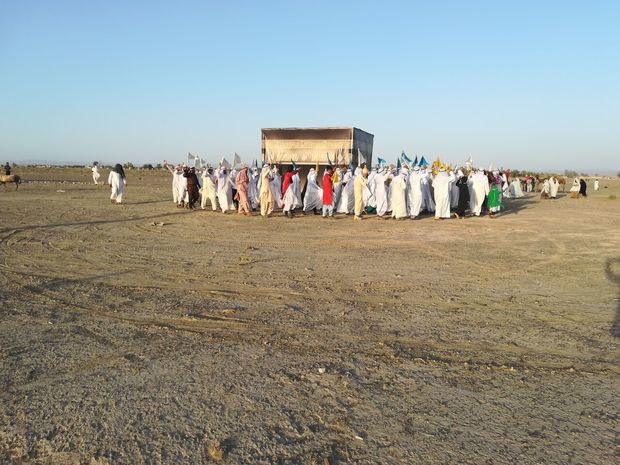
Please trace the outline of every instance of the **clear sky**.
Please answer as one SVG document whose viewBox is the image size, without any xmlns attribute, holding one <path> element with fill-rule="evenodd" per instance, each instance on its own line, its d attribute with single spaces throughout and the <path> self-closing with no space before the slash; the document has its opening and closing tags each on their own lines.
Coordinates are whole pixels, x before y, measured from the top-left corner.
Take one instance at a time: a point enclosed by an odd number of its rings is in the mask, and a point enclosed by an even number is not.
<svg viewBox="0 0 620 465">
<path fill-rule="evenodd" d="M 393 161 L 402 152 L 461 163 L 471 154 L 475 164 L 530 169 L 618 170 L 620 166 L 620 1 L 307 1 L 73 1 L 0 1 L 0 160 L 90 163 L 94 161 L 148 163 L 183 160 L 188 150 L 212 161 L 237 152 L 247 161 L 259 156 L 261 127 L 356 126 L 375 135 L 374 155 Z"/>
</svg>

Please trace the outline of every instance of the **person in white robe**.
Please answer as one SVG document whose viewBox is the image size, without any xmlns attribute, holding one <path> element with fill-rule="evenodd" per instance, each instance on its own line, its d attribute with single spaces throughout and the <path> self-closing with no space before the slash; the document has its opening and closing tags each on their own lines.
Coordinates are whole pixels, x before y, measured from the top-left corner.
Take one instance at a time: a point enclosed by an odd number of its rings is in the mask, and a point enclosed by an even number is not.
<svg viewBox="0 0 620 465">
<path fill-rule="evenodd" d="M 177 198 L 179 202 L 177 206 L 180 207 L 184 207 L 188 202 L 189 198 L 187 190 L 187 178 L 185 174 L 189 173 L 189 167 L 184 166 L 180 176 L 178 177 L 177 184 Z"/>
<path fill-rule="evenodd" d="M 452 170 L 449 171 L 448 174 L 450 178 L 449 188 L 450 198 L 450 205 L 452 209 L 456 209 L 458 205 L 459 197 L 459 189 L 456 183 L 457 179 L 463 176 L 462 172 L 459 168 L 459 176 L 455 175 L 454 171 Z"/>
<path fill-rule="evenodd" d="M 554 176 L 552 176 L 549 181 L 549 197 L 552 199 L 556 199 L 557 197 L 558 190 L 560 185 L 558 179 Z"/>
<path fill-rule="evenodd" d="M 316 180 L 316 173 L 314 168 L 310 168 L 309 172 L 307 176 L 307 181 L 304 199 L 303 202 L 303 213 L 313 211 L 316 215 L 319 210 L 322 210 L 322 198 L 323 192 Z"/>
<path fill-rule="evenodd" d="M 298 173 L 297 167 L 288 171 L 285 175 L 283 189 L 284 189 L 289 179 L 288 185 L 282 197 L 283 211 L 286 217 L 292 218 L 294 215 L 293 211 L 297 202 L 295 190 L 295 177 Z"/>
<path fill-rule="evenodd" d="M 386 186 L 387 198 L 387 212 L 390 213 L 391 218 L 392 206 L 392 191 L 393 181 L 395 177 L 396 177 L 398 173 L 395 167 L 390 166 L 388 173 L 388 182 Z"/>
<path fill-rule="evenodd" d="M 99 172 L 98 162 L 94 162 L 92 168 L 91 166 L 92 176 L 95 186 L 99 184 L 100 175 L 101 176 Z"/>
<path fill-rule="evenodd" d="M 376 207 L 375 188 L 374 180 L 377 174 L 377 169 L 373 168 L 370 173 L 367 179 L 367 183 L 366 187 L 364 191 L 364 205 L 376 211 Z"/>
<path fill-rule="evenodd" d="M 377 216 L 381 218 L 387 213 L 388 201 L 388 186 L 389 174 L 385 168 L 381 168 L 373 178 L 374 190 L 374 194 L 376 205 L 376 212 Z"/>
<path fill-rule="evenodd" d="M 510 191 L 511 197 L 516 198 L 521 198 L 525 195 L 524 194 L 522 190 L 521 183 L 519 178 L 515 178 L 511 181 L 510 186 Z"/>
<path fill-rule="evenodd" d="M 301 183 L 299 171 L 292 177 L 292 182 L 294 197 L 294 201 L 292 207 L 293 211 L 295 209 L 302 208 L 303 204 L 301 196 Z"/>
<path fill-rule="evenodd" d="M 488 179 L 482 168 L 472 173 L 469 178 L 468 185 L 470 196 L 470 213 L 475 216 L 480 216 L 486 195 L 489 193 L 490 189 Z"/>
<path fill-rule="evenodd" d="M 226 168 L 221 168 L 216 171 L 217 183 L 217 199 L 221 209 L 222 213 L 226 213 L 227 211 L 235 209 L 234 204 L 232 200 L 232 193 L 233 183 L 231 177 Z"/>
<path fill-rule="evenodd" d="M 179 198 L 179 183 L 183 178 L 183 166 L 179 163 L 175 168 L 171 165 L 164 159 L 163 165 L 172 175 L 172 189 L 173 201 L 178 207 L 182 199 L 183 198 Z"/>
<path fill-rule="evenodd" d="M 228 204 L 232 210 L 237 210 L 236 199 L 235 201 L 236 183 L 236 179 L 239 172 L 233 168 L 228 174 L 228 178 L 230 182 L 230 188 L 227 192 L 228 200 Z"/>
<path fill-rule="evenodd" d="M 343 178 L 342 185 L 343 185 L 340 197 L 339 205 L 336 211 L 339 213 L 350 214 L 354 213 L 354 206 L 355 202 L 354 195 L 354 177 L 352 172 L 349 168 L 345 174 Z"/>
<path fill-rule="evenodd" d="M 407 190 L 408 170 L 405 168 L 401 168 L 400 173 L 392 179 L 391 186 L 391 196 L 392 218 L 399 220 L 402 219 L 407 218 Z"/>
<path fill-rule="evenodd" d="M 342 183 L 343 176 L 341 168 L 337 167 L 334 171 L 334 174 L 332 175 L 333 195 L 333 201 L 334 209 L 337 211 L 339 204 L 343 186 Z"/>
<path fill-rule="evenodd" d="M 570 193 L 571 198 L 579 198 L 580 194 L 580 183 L 579 178 L 574 178 L 572 185 L 569 191 Z"/>
<path fill-rule="evenodd" d="M 272 195 L 273 199 L 273 210 L 281 210 L 283 206 L 282 201 L 282 195 L 281 191 L 282 187 L 282 177 L 279 172 L 277 166 L 274 166 L 272 169 L 271 178 L 269 182 Z"/>
<path fill-rule="evenodd" d="M 122 198 L 124 193 L 124 189 L 127 183 L 125 174 L 123 168 L 120 164 L 116 164 L 114 168 L 110 171 L 108 179 L 108 183 L 111 188 L 111 195 L 110 197 L 111 203 L 122 204 Z"/>
<path fill-rule="evenodd" d="M 218 207 L 217 202 L 217 193 L 216 178 L 213 173 L 213 168 L 205 168 L 202 173 L 201 177 L 202 181 L 201 196 L 201 208 L 205 211 L 208 201 L 211 205 L 212 211 L 217 211 Z"/>
<path fill-rule="evenodd" d="M 505 172 L 504 172 L 502 173 L 501 174 L 502 183 L 501 190 L 502 196 L 506 198 L 510 198 L 510 191 L 508 182 L 508 178 Z"/>
<path fill-rule="evenodd" d="M 545 179 L 542 186 L 541 191 L 541 195 L 540 193 L 541 198 L 549 198 L 550 190 L 550 183 L 548 179 Z"/>
<path fill-rule="evenodd" d="M 422 178 L 426 175 L 420 171 L 420 166 L 415 166 L 412 173 L 409 177 L 408 182 L 408 199 L 409 215 L 413 220 L 420 215 L 423 203 Z"/>
<path fill-rule="evenodd" d="M 422 178 L 423 207 L 423 208 L 429 212 L 435 212 L 435 205 L 431 189 L 432 185 L 432 181 L 431 178 L 432 174 L 430 170 L 426 169 L 424 171 L 424 175 Z"/>
<path fill-rule="evenodd" d="M 445 219 L 450 218 L 450 178 L 443 167 L 441 168 L 438 173 L 432 181 L 432 184 L 434 192 L 435 212 L 435 219 L 438 220 L 443 218 Z"/>
<path fill-rule="evenodd" d="M 258 186 L 260 178 L 260 174 L 258 168 L 252 168 L 249 173 L 249 181 L 247 194 L 249 205 L 252 210 L 256 210 L 259 206 L 260 203 Z"/>
<path fill-rule="evenodd" d="M 597 191 L 599 190 L 599 180 L 597 179 L 595 179 L 594 184 L 594 190 Z"/>
<path fill-rule="evenodd" d="M 260 212 L 262 217 L 269 217 L 273 212 L 273 208 L 274 202 L 273 193 L 271 189 L 271 181 L 273 177 L 273 173 L 268 164 L 264 164 L 261 171 L 258 185 L 260 204 Z"/>
</svg>

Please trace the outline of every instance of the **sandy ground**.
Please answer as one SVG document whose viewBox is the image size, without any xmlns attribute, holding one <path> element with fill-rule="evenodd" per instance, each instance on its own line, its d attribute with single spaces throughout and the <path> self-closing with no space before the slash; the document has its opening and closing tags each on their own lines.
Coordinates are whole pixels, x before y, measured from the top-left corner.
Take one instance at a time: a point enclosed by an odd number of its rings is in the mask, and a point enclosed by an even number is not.
<svg viewBox="0 0 620 465">
<path fill-rule="evenodd" d="M 611 464 L 619 455 L 620 331 L 620 236 L 620 198 L 619 181 L 603 181 L 601 191 L 583 199 L 540 200 L 535 196 L 508 202 L 508 212 L 495 219 L 380 221 L 371 216 L 358 223 L 347 217 L 251 218 L 177 209 L 172 205 L 168 173 L 129 171 L 125 205 L 110 205 L 108 187 L 90 185 L 88 170 L 20 169 L 15 173 L 32 182 L 0 190 L 0 463 L 166 464 L 170 463 L 359 464 L 501 464 Z"/>
</svg>

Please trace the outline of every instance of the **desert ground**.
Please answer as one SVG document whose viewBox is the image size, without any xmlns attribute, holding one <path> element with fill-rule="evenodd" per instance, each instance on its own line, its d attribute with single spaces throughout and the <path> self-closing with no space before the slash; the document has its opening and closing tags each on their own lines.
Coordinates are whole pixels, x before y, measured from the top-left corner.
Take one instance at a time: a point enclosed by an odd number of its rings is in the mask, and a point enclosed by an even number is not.
<svg viewBox="0 0 620 465">
<path fill-rule="evenodd" d="M 169 464 L 174 463 L 277 464 L 613 464 L 618 458 L 620 379 L 620 204 L 620 180 L 606 180 L 585 199 L 540 200 L 535 194 L 506 202 L 507 212 L 493 219 L 379 221 L 371 215 L 358 222 L 341 215 L 330 221 L 315 216 L 262 218 L 177 209 L 172 202 L 168 172 L 130 170 L 124 205 L 110 205 L 108 186 L 93 186 L 88 169 L 18 168 L 14 171 L 27 181 L 18 188 L 0 186 L 0 463 L 71 464 Z"/>
</svg>

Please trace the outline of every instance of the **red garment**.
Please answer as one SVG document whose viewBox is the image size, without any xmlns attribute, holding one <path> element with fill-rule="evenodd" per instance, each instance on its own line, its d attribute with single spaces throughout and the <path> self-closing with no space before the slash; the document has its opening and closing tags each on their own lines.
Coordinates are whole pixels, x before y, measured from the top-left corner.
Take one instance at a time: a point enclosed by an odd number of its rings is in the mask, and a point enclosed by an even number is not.
<svg viewBox="0 0 620 465">
<path fill-rule="evenodd" d="M 292 181 L 292 177 L 299 172 L 297 171 L 299 170 L 293 170 L 288 172 L 287 172 L 284 177 L 282 187 L 282 200 L 288 188 Z"/>
<path fill-rule="evenodd" d="M 323 192 L 323 199 L 322 201 L 323 205 L 332 205 L 333 201 L 333 187 L 331 175 L 326 172 L 323 177 L 323 182 L 322 186 Z"/>
</svg>

